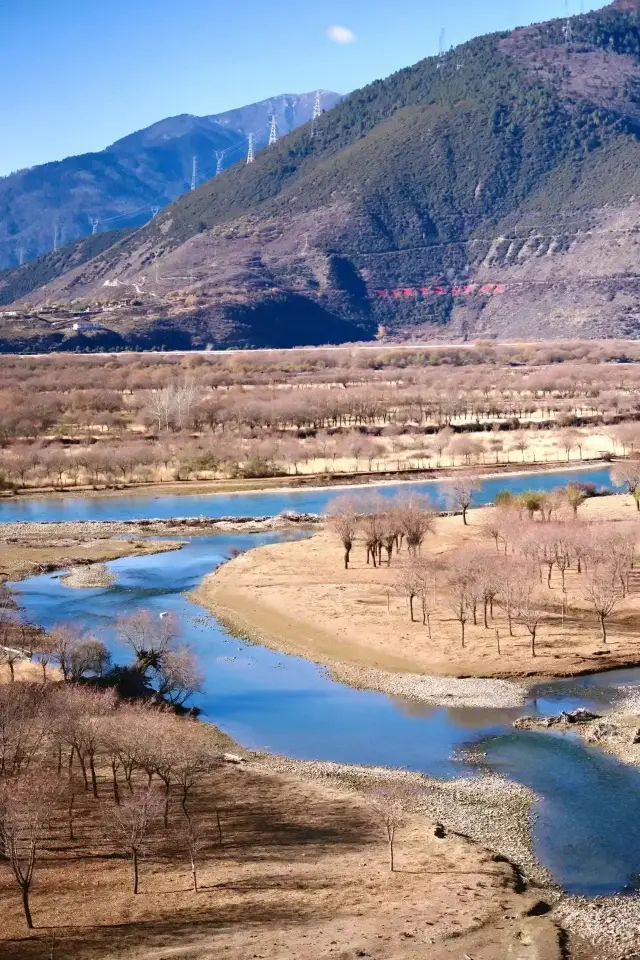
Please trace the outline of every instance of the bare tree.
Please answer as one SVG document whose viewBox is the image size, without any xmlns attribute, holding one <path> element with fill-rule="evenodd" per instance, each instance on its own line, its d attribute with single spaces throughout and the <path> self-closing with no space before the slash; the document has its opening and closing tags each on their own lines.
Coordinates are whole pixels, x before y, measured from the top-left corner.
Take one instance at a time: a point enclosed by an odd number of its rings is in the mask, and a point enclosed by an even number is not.
<svg viewBox="0 0 640 960">
<path fill-rule="evenodd" d="M 75 624 L 56 624 L 49 633 L 50 640 L 53 656 L 57 661 L 65 681 L 71 679 L 72 666 L 71 663 L 73 654 L 81 640 L 81 638 Z"/>
<path fill-rule="evenodd" d="M 631 460 L 626 462 L 616 464 L 611 473 L 612 481 L 618 486 L 624 487 L 628 494 L 632 496 L 636 503 L 637 510 L 640 511 L 640 460 Z"/>
<path fill-rule="evenodd" d="M 413 623 L 414 619 L 414 601 L 419 595 L 420 585 L 414 562 L 408 562 L 400 566 L 397 571 L 394 583 L 394 588 L 397 593 L 408 600 L 409 604 L 410 618 Z"/>
<path fill-rule="evenodd" d="M 40 633 L 37 639 L 37 648 L 35 652 L 35 656 L 42 669 L 43 675 L 43 683 L 46 684 L 47 680 L 47 671 L 48 667 L 55 657 L 55 652 L 52 640 L 46 633 Z"/>
<path fill-rule="evenodd" d="M 138 667 L 144 673 L 151 668 L 157 668 L 163 656 L 171 647 L 173 641 L 178 633 L 178 628 L 175 618 L 171 615 L 160 617 L 148 610 L 142 609 L 130 615 L 118 618 L 117 625 L 117 631 L 121 638 L 133 649 Z"/>
<path fill-rule="evenodd" d="M 120 804 L 106 807 L 104 811 L 106 828 L 115 841 L 122 845 L 128 853 L 131 862 L 133 894 L 139 894 L 139 860 L 150 831 L 159 818 L 163 804 L 156 791 L 151 788 L 137 790 L 133 794 L 122 798 Z"/>
<path fill-rule="evenodd" d="M 23 652 L 15 648 L 3 646 L 0 649 L 0 663 L 5 664 L 9 669 L 11 682 L 15 682 L 15 665 L 20 662 L 25 660 L 25 656 Z"/>
<path fill-rule="evenodd" d="M 536 657 L 536 642 L 539 626 L 544 616 L 544 612 L 536 584 L 528 580 L 520 580 L 515 600 L 515 619 L 524 625 L 529 633 L 531 641 L 531 656 Z"/>
<path fill-rule="evenodd" d="M 96 768 L 96 757 L 102 745 L 102 727 L 104 718 L 109 717 L 115 709 L 116 698 L 113 690 L 98 691 L 76 686 L 72 686 L 59 691 L 56 696 L 59 712 L 59 718 L 57 726 L 58 736 L 68 745 L 78 758 L 86 789 L 88 788 L 87 763 L 89 768 L 93 797 L 98 798 L 98 788 Z"/>
<path fill-rule="evenodd" d="M 13 684 L 0 684 L 0 780 L 13 778 L 27 770 L 40 752 L 51 727 L 51 714 L 44 687 L 29 684 L 17 683 Z"/>
<path fill-rule="evenodd" d="M 400 527 L 406 538 L 407 548 L 410 554 L 414 554 L 419 551 L 427 534 L 434 532 L 434 512 L 431 502 L 428 497 L 420 496 L 409 496 L 402 494 L 396 498 L 393 507 L 393 512 L 397 519 Z"/>
<path fill-rule="evenodd" d="M 447 603 L 456 620 L 460 623 L 461 633 L 461 646 L 465 648 L 466 625 L 473 610 L 474 598 L 476 583 L 476 567 L 474 562 L 470 562 L 468 557 L 461 553 L 450 558 L 446 569 Z"/>
<path fill-rule="evenodd" d="M 369 793 L 368 798 L 377 818 L 382 824 L 384 828 L 388 845 L 390 871 L 395 871 L 395 842 L 397 831 L 406 824 L 409 799 L 406 789 L 400 786 L 374 788 Z"/>
<path fill-rule="evenodd" d="M 198 882 L 198 863 L 201 854 L 206 844 L 206 837 L 201 824 L 194 817 L 190 816 L 182 819 L 179 834 L 183 839 L 188 853 L 190 865 L 193 892 L 197 893 L 199 889 Z"/>
<path fill-rule="evenodd" d="M 494 541 L 497 553 L 500 554 L 500 545 L 502 538 L 504 526 L 503 519 L 497 510 L 493 509 L 482 519 L 481 525 L 483 534 L 486 538 Z"/>
<path fill-rule="evenodd" d="M 196 657 L 188 646 L 184 644 L 177 649 L 166 651 L 155 674 L 157 685 L 157 697 L 165 700 L 175 706 L 182 706 L 193 694 L 202 690 L 205 677 L 198 667 Z"/>
<path fill-rule="evenodd" d="M 5 856 L 9 862 L 16 882 L 20 890 L 25 920 L 28 928 L 33 930 L 33 924 L 30 903 L 30 895 L 37 858 L 48 829 L 55 801 L 55 786 L 43 774 L 39 773 L 9 781 L 4 784 L 0 793 L 0 838 Z"/>
<path fill-rule="evenodd" d="M 367 564 L 371 560 L 373 567 L 377 567 L 377 561 L 380 560 L 386 531 L 387 506 L 381 496 L 374 495 L 363 500 L 363 508 L 360 520 L 360 524 L 363 530 L 367 552 Z"/>
<path fill-rule="evenodd" d="M 458 479 L 448 484 L 446 494 L 447 503 L 452 510 L 462 513 L 463 523 L 467 525 L 467 513 L 473 502 L 474 498 L 480 487 L 479 482 L 473 478 L 468 477 Z"/>
<path fill-rule="evenodd" d="M 614 566 L 608 565 L 596 564 L 587 571 L 583 584 L 583 596 L 586 601 L 591 604 L 599 619 L 602 643 L 607 644 L 607 633 L 606 624 L 607 620 L 622 597 L 622 592 L 617 571 Z"/>
<path fill-rule="evenodd" d="M 348 569 L 350 556 L 358 526 L 358 513 L 355 500 L 349 496 L 340 496 L 329 503 L 327 513 L 329 527 L 341 540 L 344 550 L 344 562 L 345 570 Z"/>
</svg>

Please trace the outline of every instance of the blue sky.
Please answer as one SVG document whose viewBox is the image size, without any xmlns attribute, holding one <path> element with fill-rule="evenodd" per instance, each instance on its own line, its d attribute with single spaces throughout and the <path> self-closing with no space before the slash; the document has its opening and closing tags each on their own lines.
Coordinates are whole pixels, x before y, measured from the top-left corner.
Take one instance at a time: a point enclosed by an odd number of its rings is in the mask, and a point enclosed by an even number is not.
<svg viewBox="0 0 640 960">
<path fill-rule="evenodd" d="M 0 0 L 0 174 L 78 153 L 102 149 L 114 140 L 160 119 L 180 113 L 211 114 L 278 94 L 308 91 L 319 87 L 347 92 L 436 52 L 441 28 L 446 30 L 446 46 L 454 45 L 479 34 L 560 16 L 565 0 L 459 0 L 455 3 L 439 0 L 267 0 Z M 578 14 L 581 0 L 569 0 L 572 11 Z M 602 5 L 584 0 L 585 11 Z"/>
</svg>

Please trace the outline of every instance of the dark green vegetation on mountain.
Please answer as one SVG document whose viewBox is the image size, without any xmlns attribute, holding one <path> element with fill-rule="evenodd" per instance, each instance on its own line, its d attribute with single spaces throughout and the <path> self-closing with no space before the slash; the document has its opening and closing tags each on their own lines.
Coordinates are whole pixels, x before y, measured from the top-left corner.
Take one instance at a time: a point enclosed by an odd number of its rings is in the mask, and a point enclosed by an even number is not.
<svg viewBox="0 0 640 960">
<path fill-rule="evenodd" d="M 478 38 L 439 58 L 429 58 L 349 96 L 321 118 L 313 134 L 308 124 L 259 154 L 254 166 L 239 165 L 177 201 L 147 226 L 46 291 L 55 300 L 83 297 L 98 302 L 115 280 L 147 293 L 150 322 L 160 318 L 184 331 L 191 344 L 266 345 L 278 317 L 277 345 L 371 338 L 380 329 L 399 336 L 485 337 L 638 336 L 640 283 L 636 238 L 640 208 L 640 17 L 635 0 L 622 0 L 601 11 L 573 18 L 571 43 L 566 43 L 562 20 Z M 484 284 L 505 286 L 501 295 L 479 293 Z M 402 289 L 397 297 L 379 297 L 376 290 Z"/>
</svg>

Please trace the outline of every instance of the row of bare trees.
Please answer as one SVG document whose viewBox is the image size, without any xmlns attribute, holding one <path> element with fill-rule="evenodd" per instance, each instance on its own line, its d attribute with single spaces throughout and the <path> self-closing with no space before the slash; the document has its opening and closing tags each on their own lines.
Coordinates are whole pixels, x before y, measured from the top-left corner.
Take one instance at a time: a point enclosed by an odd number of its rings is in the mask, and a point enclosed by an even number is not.
<svg viewBox="0 0 640 960">
<path fill-rule="evenodd" d="M 326 517 L 330 528 L 343 545 L 346 570 L 356 541 L 363 543 L 368 564 L 382 565 L 390 566 L 395 552 L 398 557 L 397 569 L 389 591 L 407 599 L 411 621 L 415 620 L 415 604 L 419 604 L 430 639 L 434 617 L 451 617 L 460 623 L 461 643 L 465 645 L 467 623 L 482 623 L 485 630 L 494 630 L 500 654 L 500 632 L 494 620 L 494 609 L 501 609 L 512 637 L 514 622 L 522 625 L 530 636 L 532 657 L 536 655 L 536 641 L 541 622 L 555 613 L 555 600 L 544 594 L 556 585 L 560 592 L 560 608 L 563 625 L 569 614 L 568 575 L 574 574 L 575 599 L 583 602 L 597 615 L 602 643 L 607 643 L 607 622 L 616 607 L 626 597 L 630 575 L 634 567 L 636 538 L 633 532 L 610 523 L 582 523 L 577 514 L 589 491 L 577 483 L 549 492 L 528 491 L 520 495 L 506 494 L 498 498 L 498 504 L 482 521 L 483 543 L 471 543 L 447 553 L 422 555 L 421 548 L 428 534 L 433 534 L 435 514 L 427 498 L 406 494 L 396 498 L 341 496 L 331 503 Z M 474 492 L 473 484 L 456 480 L 449 492 L 450 503 L 462 514 L 465 523 Z"/>
</svg>

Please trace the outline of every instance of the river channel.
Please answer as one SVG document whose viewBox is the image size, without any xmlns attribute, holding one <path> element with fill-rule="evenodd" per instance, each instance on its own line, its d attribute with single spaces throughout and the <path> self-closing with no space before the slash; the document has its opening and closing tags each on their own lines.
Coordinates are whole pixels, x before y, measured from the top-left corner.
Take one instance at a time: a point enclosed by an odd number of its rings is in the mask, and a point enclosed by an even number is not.
<svg viewBox="0 0 640 960">
<path fill-rule="evenodd" d="M 214 722 L 245 746 L 300 758 L 403 767 L 441 777 L 474 776 L 477 768 L 457 755 L 465 746 L 481 744 L 487 764 L 494 770 L 532 788 L 539 796 L 532 829 L 536 854 L 558 883 L 571 893 L 608 894 L 635 889 L 640 868 L 640 771 L 582 743 L 575 735 L 513 730 L 513 719 L 525 713 L 547 714 L 581 706 L 602 711 L 620 695 L 620 686 L 640 685 L 640 669 L 547 684 L 531 691 L 529 702 L 521 709 L 461 709 L 423 705 L 372 692 L 355 690 L 330 680 L 323 669 L 304 660 L 245 643 L 229 635 L 214 618 L 184 595 L 236 550 L 244 550 L 280 539 L 282 534 L 194 536 L 180 552 L 122 559 L 108 565 L 118 578 L 111 588 L 78 590 L 64 586 L 58 573 L 34 577 L 14 585 L 26 618 L 45 627 L 70 619 L 106 639 L 117 662 L 128 656 L 113 634 L 115 617 L 142 607 L 158 612 L 170 609 L 180 621 L 182 637 L 192 643 L 206 676 L 205 690 L 197 699 L 205 718 Z M 167 497 L 80 498 L 45 501 L 12 501 L 0 505 L 0 520 L 61 520 L 276 514 L 283 510 L 321 512 L 332 491 L 294 491 L 285 493 Z M 551 488 L 573 479 L 611 485 L 607 469 L 562 474 L 496 478 L 485 483 L 478 500 L 488 502 L 500 489 Z M 444 484 L 415 484 L 438 502 Z M 391 484 L 381 489 L 384 494 L 395 492 Z"/>
</svg>

